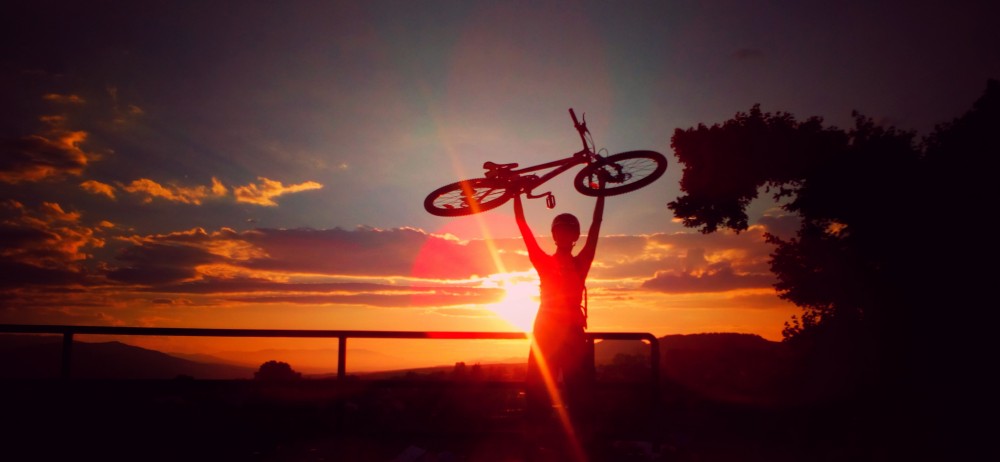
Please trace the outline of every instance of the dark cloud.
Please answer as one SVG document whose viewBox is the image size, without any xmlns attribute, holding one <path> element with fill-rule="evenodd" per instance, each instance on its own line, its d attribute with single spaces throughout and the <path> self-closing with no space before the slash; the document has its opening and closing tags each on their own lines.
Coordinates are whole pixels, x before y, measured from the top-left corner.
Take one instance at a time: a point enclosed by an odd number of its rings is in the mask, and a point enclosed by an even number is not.
<svg viewBox="0 0 1000 462">
<path fill-rule="evenodd" d="M 767 213 L 759 219 L 757 223 L 765 228 L 767 232 L 784 239 L 789 239 L 795 237 L 801 224 L 801 218 L 796 215 L 786 214 Z"/>
<path fill-rule="evenodd" d="M 80 284 L 85 282 L 85 275 L 77 271 L 61 268 L 45 268 L 19 262 L 5 260 L 0 260 L 0 290 L 16 289 L 32 285 L 59 286 L 73 284 Z"/>
<path fill-rule="evenodd" d="M 356 229 L 259 229 L 240 231 L 226 228 L 210 231 L 200 228 L 168 233 L 122 237 L 117 240 L 124 245 L 112 261 L 96 262 L 106 283 L 139 286 L 118 289 L 156 294 L 153 305 L 172 306 L 173 294 L 198 294 L 224 301 L 250 303 L 345 304 L 385 307 L 454 307 L 498 302 L 503 290 L 468 287 L 479 284 L 478 279 L 499 273 L 531 270 L 520 238 L 463 241 L 410 228 L 380 229 L 361 226 Z M 706 292 L 769 287 L 773 280 L 767 268 L 768 248 L 762 244 L 762 226 L 741 234 L 719 233 L 707 236 L 696 233 L 657 234 L 636 236 L 609 236 L 601 240 L 592 276 L 603 281 L 629 280 L 629 288 L 644 280 L 641 289 L 673 293 Z M 40 269 L 21 272 L 23 278 L 47 278 L 54 283 L 86 283 L 81 273 L 73 273 L 71 262 L 90 259 L 82 250 L 95 231 L 78 227 L 79 216 L 50 204 L 33 213 L 11 200 L 7 207 L 35 226 L 12 226 L 9 219 L 0 228 L 7 254 L 33 248 L 32 260 L 53 262 L 46 274 Z M 63 235 L 76 239 L 61 244 L 57 238 Z M 52 231 L 63 227 L 62 235 Z"/>
<path fill-rule="evenodd" d="M 193 269 L 163 265 L 146 265 L 143 266 L 120 268 L 112 270 L 107 273 L 107 277 L 111 280 L 128 284 L 151 285 L 166 282 L 172 282 L 186 280 L 195 277 L 197 273 Z"/>
<path fill-rule="evenodd" d="M 435 313 L 445 316 L 460 317 L 490 317 L 495 316 L 495 313 L 489 310 L 472 308 L 444 308 L 440 309 L 434 310 Z"/>
<path fill-rule="evenodd" d="M 295 283 L 281 282 L 258 278 L 226 278 L 208 277 L 195 281 L 154 287 L 156 291 L 175 293 L 209 294 L 218 293 L 275 292 L 359 292 L 385 290 L 403 291 L 412 289 L 406 286 L 391 286 L 382 284 L 366 283 Z"/>
<path fill-rule="evenodd" d="M 169 293 L 185 293 L 210 295 L 237 294 L 248 294 L 236 297 L 226 296 L 226 300 L 243 302 L 317 304 L 353 304 L 386 307 L 427 307 L 490 303 L 498 302 L 504 293 L 501 289 L 452 286 L 415 286 L 346 282 L 322 283 L 288 283 L 255 278 L 208 278 L 198 281 L 150 287 L 142 290 Z"/>
<path fill-rule="evenodd" d="M 146 285 L 174 283 L 192 279 L 198 275 L 197 266 L 222 261 L 219 257 L 203 249 L 190 246 L 149 243 L 143 245 L 126 248 L 118 255 L 117 259 L 130 265 L 110 270 L 107 274 L 108 278 L 112 280 L 132 284 L 142 284 Z"/>
<path fill-rule="evenodd" d="M 716 292 L 745 289 L 770 288 L 775 281 L 773 274 L 737 274 L 732 268 L 728 262 L 713 264 L 703 271 L 687 273 L 683 272 L 660 272 L 652 279 L 645 281 L 642 285 L 643 289 L 669 293 L 693 293 Z"/>
<path fill-rule="evenodd" d="M 8 183 L 28 182 L 62 178 L 69 175 L 80 175 L 88 163 L 88 155 L 77 146 L 86 138 L 86 132 L 66 132 L 60 134 L 55 138 L 39 135 L 32 135 L 19 138 L 0 138 L 0 181 Z"/>
<path fill-rule="evenodd" d="M 80 213 L 64 211 L 58 204 L 45 202 L 36 207 L 28 207 L 16 200 L 0 201 L 0 255 L 3 259 L 2 274 L 8 286 L 15 281 L 20 284 L 36 284 L 57 285 L 82 281 L 85 277 L 85 264 L 90 258 L 89 250 L 104 246 L 104 240 L 98 237 L 99 230 L 80 224 Z"/>
<path fill-rule="evenodd" d="M 498 289 L 460 288 L 447 288 L 443 287 L 418 289 L 416 294 L 393 288 L 386 287 L 377 292 L 337 294 L 296 294 L 264 295 L 240 297 L 226 297 L 230 301 L 253 303 L 335 304 L 362 305 L 379 307 L 396 308 L 427 307 L 440 307 L 494 303 L 500 300 L 503 293 Z"/>
<path fill-rule="evenodd" d="M 591 273 L 594 277 L 604 279 L 639 278 L 646 279 L 659 272 L 686 272 L 706 266 L 709 261 L 728 261 L 736 271 L 743 273 L 760 273 L 769 271 L 768 265 L 770 246 L 764 243 L 763 228 L 757 226 L 739 234 L 728 232 L 719 232 L 708 235 L 695 232 L 663 233 L 633 236 L 612 236 L 602 237 L 596 261 Z"/>
<path fill-rule="evenodd" d="M 0 250 L 2 250 L 4 255 L 9 255 L 19 249 L 34 247 L 48 240 L 52 235 L 44 229 L 32 228 L 16 225 L 8 222 L 0 224 Z"/>
<path fill-rule="evenodd" d="M 351 231 L 338 228 L 325 230 L 307 229 L 262 229 L 240 232 L 225 228 L 209 233 L 199 227 L 188 231 L 156 235 L 134 236 L 124 239 L 132 245 L 124 249 L 116 258 L 127 265 L 108 274 L 114 280 L 163 285 L 194 279 L 201 265 L 214 264 L 222 265 L 248 273 L 308 274 L 334 276 L 416 278 L 450 280 L 468 279 L 475 275 L 485 276 L 499 272 L 487 245 L 481 241 L 463 242 L 434 235 L 410 228 L 389 229 L 361 228 Z M 525 260 L 523 256 L 509 253 L 498 258 L 512 261 Z M 246 286 L 254 281 L 248 279 L 234 282 L 234 286 Z"/>
<path fill-rule="evenodd" d="M 255 270 L 305 272 L 335 275 L 417 277 L 435 279 L 463 279 L 475 274 L 485 275 L 497 272 L 487 247 L 481 243 L 465 243 L 436 236 L 411 228 L 399 228 L 387 230 L 372 228 L 361 228 L 351 231 L 336 228 L 325 230 L 304 229 L 288 230 L 258 230 L 242 234 L 240 238 L 265 252 L 266 256 L 250 259 L 242 265 Z"/>
</svg>

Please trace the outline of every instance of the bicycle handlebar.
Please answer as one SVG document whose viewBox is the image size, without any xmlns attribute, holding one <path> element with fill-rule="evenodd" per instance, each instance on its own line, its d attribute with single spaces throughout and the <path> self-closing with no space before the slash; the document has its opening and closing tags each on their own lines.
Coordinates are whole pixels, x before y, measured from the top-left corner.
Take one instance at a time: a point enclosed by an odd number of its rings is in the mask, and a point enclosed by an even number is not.
<svg viewBox="0 0 1000 462">
<path fill-rule="evenodd" d="M 588 151 L 589 147 L 587 144 L 585 133 L 589 131 L 586 126 L 585 113 L 583 119 L 584 119 L 582 123 L 578 121 L 577 117 L 573 109 L 569 107 L 569 112 L 574 122 L 574 126 L 580 135 L 583 146 L 583 151 Z"/>
</svg>

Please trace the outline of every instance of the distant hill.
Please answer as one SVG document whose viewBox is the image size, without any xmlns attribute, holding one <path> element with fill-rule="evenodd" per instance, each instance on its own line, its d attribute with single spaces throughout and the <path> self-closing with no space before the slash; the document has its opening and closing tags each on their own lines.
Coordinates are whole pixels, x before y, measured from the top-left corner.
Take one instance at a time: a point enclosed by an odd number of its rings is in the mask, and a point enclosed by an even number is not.
<svg viewBox="0 0 1000 462">
<path fill-rule="evenodd" d="M 713 400 L 752 403 L 769 403 L 781 400 L 791 365 L 784 345 L 752 334 L 728 333 L 702 333 L 683 335 L 670 335 L 659 338 L 661 382 L 676 393 L 683 393 Z M 649 345 L 636 341 L 605 341 L 595 345 L 595 361 L 599 372 L 611 377 L 634 375 L 648 368 Z"/>
<path fill-rule="evenodd" d="M 705 333 L 699 334 L 665 336 L 659 339 L 661 381 L 672 395 L 735 402 L 754 403 L 772 402 L 776 400 L 790 365 L 783 345 L 752 334 L 726 333 Z M 599 341 L 595 346 L 595 362 L 598 380 L 608 382 L 631 382 L 648 380 L 650 345 L 636 340 Z M 457 366 L 452 365 L 357 374 L 362 379 L 452 380 L 459 377 L 507 380 L 524 380 L 525 361 L 521 360 L 503 364 L 466 362 L 466 374 L 456 374 Z"/>
<path fill-rule="evenodd" d="M 662 375 L 668 380 L 708 398 L 727 401 L 768 402 L 780 400 L 791 364 L 784 344 L 766 340 L 756 335 L 729 333 L 713 333 L 670 336 L 661 339 L 661 359 L 663 367 Z"/>
<path fill-rule="evenodd" d="M 790 363 L 783 345 L 754 335 L 730 333 L 707 333 L 665 336 L 659 339 L 661 360 L 660 369 L 661 383 L 672 391 L 715 400 L 746 402 L 763 402 L 775 400 L 781 392 L 783 380 L 788 377 Z M 72 354 L 72 377 L 88 379 L 172 379 L 182 375 L 199 379 L 252 379 L 257 368 L 226 363 L 209 357 L 198 360 L 183 358 L 118 342 L 94 343 L 75 341 Z M 33 378 L 58 377 L 61 360 L 62 336 L 18 335 L 0 335 L 0 378 Z M 638 341 L 602 341 L 595 345 L 595 360 L 600 380 L 641 380 L 648 376 L 649 345 Z M 467 362 L 469 377 L 479 377 L 489 380 L 520 380 L 523 376 L 524 362 L 513 362 L 509 364 L 482 364 Z M 453 364 L 439 367 L 357 374 L 362 379 L 408 378 L 413 379 L 431 378 L 444 379 L 455 377 Z M 334 375 L 329 374 L 312 378 L 328 378 Z"/>
<path fill-rule="evenodd" d="M 72 377 L 86 379 L 172 379 L 182 375 L 200 379 L 251 379 L 256 369 L 228 364 L 199 362 L 180 358 L 157 351 L 133 346 L 118 342 L 107 342 L 95 343 L 74 341 L 72 352 Z M 0 335 L 0 378 L 47 378 L 59 376 L 62 356 L 62 338 L 58 336 L 14 335 Z"/>
<path fill-rule="evenodd" d="M 693 359 L 704 360 L 714 356 L 718 359 L 731 355 L 742 356 L 758 354 L 766 355 L 773 354 L 782 348 L 780 343 L 767 340 L 755 334 L 727 333 L 701 333 L 682 335 L 670 335 L 659 338 L 661 360 L 664 364 L 672 367 Z M 595 345 L 595 363 L 600 364 L 611 364 L 618 354 L 646 356 L 649 354 L 649 345 L 639 341 L 616 341 L 601 341 Z"/>
</svg>

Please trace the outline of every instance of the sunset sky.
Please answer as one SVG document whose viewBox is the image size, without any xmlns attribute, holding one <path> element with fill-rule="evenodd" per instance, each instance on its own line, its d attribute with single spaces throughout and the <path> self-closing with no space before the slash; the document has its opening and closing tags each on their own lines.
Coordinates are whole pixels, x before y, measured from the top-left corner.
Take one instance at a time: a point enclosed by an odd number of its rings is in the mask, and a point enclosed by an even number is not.
<svg viewBox="0 0 1000 462">
<path fill-rule="evenodd" d="M 1000 78 L 1000 35 L 992 2 L 606 1 L 584 2 L 373 1 L 201 2 L 75 2 L 19 1 L 5 4 L 0 30 L 0 323 L 245 328 L 504 331 L 529 328 L 538 284 L 507 206 L 470 218 L 442 218 L 425 213 L 421 201 L 434 187 L 481 175 L 483 161 L 537 163 L 564 157 L 580 148 L 567 108 L 585 115 L 597 146 L 611 153 L 640 149 L 660 151 L 671 161 L 665 177 L 639 191 L 609 199 L 595 264 L 588 285 L 591 330 L 654 333 L 745 332 L 780 341 L 783 323 L 800 310 L 775 296 L 763 231 L 789 236 L 798 224 L 765 201 L 753 204 L 752 228 L 746 232 L 702 235 L 675 222 L 666 204 L 681 194 L 670 139 L 674 129 L 721 122 L 759 102 L 764 111 L 788 111 L 800 119 L 821 115 L 830 126 L 849 127 L 852 109 L 888 125 L 924 133 L 968 110 L 990 77 Z M 282 359 L 305 371 L 334 368 L 336 343 L 296 340 L 227 340 L 136 337 L 127 342 L 162 350 L 248 360 Z M 527 356 L 523 343 L 352 342 L 349 362 L 357 369 Z M 588 227 L 593 201 L 572 191 L 572 171 L 549 183 L 559 202 L 551 211 L 540 201 L 527 201 L 529 220 L 546 249 L 548 224 L 557 213 L 575 212 Z M 939 226 L 930 212 L 925 226 Z"/>
</svg>

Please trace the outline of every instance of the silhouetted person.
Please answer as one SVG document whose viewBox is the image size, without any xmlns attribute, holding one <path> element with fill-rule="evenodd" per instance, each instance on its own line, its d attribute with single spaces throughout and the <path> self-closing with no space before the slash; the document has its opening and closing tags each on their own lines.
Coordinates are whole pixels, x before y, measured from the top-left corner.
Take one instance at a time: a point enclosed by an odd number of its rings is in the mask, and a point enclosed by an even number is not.
<svg viewBox="0 0 1000 462">
<path fill-rule="evenodd" d="M 580 222 L 572 214 L 560 214 L 552 220 L 552 235 L 558 249 L 551 256 L 541 249 L 525 219 L 521 197 L 518 193 L 514 199 L 515 216 L 531 262 L 539 274 L 541 302 L 534 324 L 532 345 L 529 357 L 526 382 L 527 409 L 529 418 L 538 419 L 548 416 L 554 403 L 562 402 L 576 418 L 585 412 L 585 392 L 591 379 L 589 350 L 584 331 L 587 325 L 584 303 L 586 278 L 595 255 L 604 208 L 604 197 L 597 197 L 592 222 L 584 245 L 576 256 L 571 252 L 580 236 Z M 551 395 L 559 393 L 557 385 L 561 377 L 565 392 L 556 396 Z M 550 387 L 546 386 L 547 377 Z"/>
</svg>

